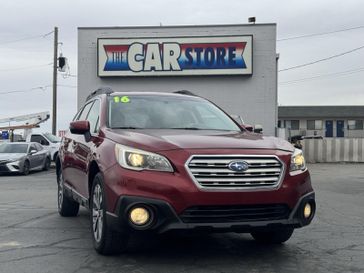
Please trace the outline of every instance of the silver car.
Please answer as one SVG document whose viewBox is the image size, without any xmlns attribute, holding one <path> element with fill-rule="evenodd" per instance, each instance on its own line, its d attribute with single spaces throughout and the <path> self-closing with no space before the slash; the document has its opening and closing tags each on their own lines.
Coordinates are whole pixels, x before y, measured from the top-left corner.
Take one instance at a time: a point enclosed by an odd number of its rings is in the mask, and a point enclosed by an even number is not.
<svg viewBox="0 0 364 273">
<path fill-rule="evenodd" d="M 14 143 L 4 143 L 0 144 L 0 173 L 20 173 L 26 175 L 31 171 L 36 170 L 47 170 L 50 168 L 51 160 L 50 154 L 48 150 L 44 149 L 43 146 L 38 143 L 32 143 L 16 142 Z"/>
</svg>

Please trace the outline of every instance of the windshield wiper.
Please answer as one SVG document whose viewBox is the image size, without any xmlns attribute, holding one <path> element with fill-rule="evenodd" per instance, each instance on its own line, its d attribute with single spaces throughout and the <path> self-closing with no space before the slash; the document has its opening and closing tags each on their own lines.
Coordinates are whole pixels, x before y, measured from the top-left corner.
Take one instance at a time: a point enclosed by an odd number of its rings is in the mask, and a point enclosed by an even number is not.
<svg viewBox="0 0 364 273">
<path fill-rule="evenodd" d="M 131 126 L 124 126 L 122 127 L 113 127 L 110 129 L 142 129 L 144 128 L 140 128 Z"/>
<path fill-rule="evenodd" d="M 173 128 L 169 128 L 171 129 L 186 130 L 203 130 L 201 128 L 193 127 L 175 127 Z"/>
</svg>

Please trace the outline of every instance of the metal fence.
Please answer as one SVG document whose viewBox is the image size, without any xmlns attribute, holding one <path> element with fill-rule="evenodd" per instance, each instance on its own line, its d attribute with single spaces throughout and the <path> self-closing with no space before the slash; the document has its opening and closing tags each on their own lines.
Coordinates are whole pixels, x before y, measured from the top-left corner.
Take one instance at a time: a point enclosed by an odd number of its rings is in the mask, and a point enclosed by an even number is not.
<svg viewBox="0 0 364 273">
<path fill-rule="evenodd" d="M 324 139 L 307 139 L 303 141 L 303 149 L 305 157 L 307 162 L 311 163 L 326 162 L 364 162 L 364 138 L 328 138 Z"/>
</svg>

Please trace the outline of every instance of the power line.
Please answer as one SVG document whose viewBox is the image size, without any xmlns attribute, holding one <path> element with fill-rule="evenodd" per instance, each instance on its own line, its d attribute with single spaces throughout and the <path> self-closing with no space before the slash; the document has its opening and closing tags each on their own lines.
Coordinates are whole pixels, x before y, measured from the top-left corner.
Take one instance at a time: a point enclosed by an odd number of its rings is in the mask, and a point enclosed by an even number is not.
<svg viewBox="0 0 364 273">
<path fill-rule="evenodd" d="M 277 42 L 285 41 L 290 40 L 305 38 L 319 36 L 332 34 L 342 32 L 354 30 L 364 28 L 364 26 L 356 26 L 358 27 L 353 27 L 341 29 L 333 31 L 323 32 L 319 33 L 309 34 L 297 36 L 288 37 L 284 38 L 277 39 Z"/>
<path fill-rule="evenodd" d="M 32 88 L 19 90 L 10 91 L 6 91 L 0 92 L 0 95 L 10 94 L 17 93 L 21 93 L 35 91 L 40 90 L 44 91 L 48 88 L 52 86 L 51 84 L 48 85 L 40 86 Z M 68 85 L 58 84 L 57 86 L 69 88 L 77 88 L 77 86 L 72 85 Z"/>
<path fill-rule="evenodd" d="M 28 66 L 16 68 L 4 69 L 0 69 L 0 71 L 4 72 L 13 71 L 26 70 L 35 68 L 44 67 L 51 65 L 53 63 L 47 63 L 49 64 L 36 65 L 32 66 Z"/>
<path fill-rule="evenodd" d="M 334 55 L 324 58 L 314 61 L 306 63 L 303 64 L 290 67 L 279 70 L 278 71 L 278 72 L 282 72 L 286 71 L 303 67 L 315 64 L 321 62 L 323 62 L 329 60 L 345 55 L 359 50 L 364 48 L 364 46 L 360 46 L 360 47 L 355 48 L 348 51 L 347 51 Z"/>
<path fill-rule="evenodd" d="M 45 91 L 47 88 L 51 86 L 52 85 L 46 85 L 44 86 L 40 86 L 28 89 L 19 90 L 11 91 L 0 92 L 0 95 L 10 94 L 17 93 L 21 93 L 28 92 L 32 91 L 39 90 Z"/>
<path fill-rule="evenodd" d="M 353 69 L 345 71 L 327 74 L 320 75 L 309 77 L 293 80 L 283 82 L 279 82 L 279 85 L 287 85 L 299 83 L 308 81 L 313 80 L 321 79 L 323 78 L 335 76 L 343 76 L 350 75 L 355 73 L 364 72 L 364 67 L 360 67 L 362 68 Z"/>
<path fill-rule="evenodd" d="M 45 38 L 54 32 L 52 30 L 51 32 L 44 34 L 33 36 L 31 36 L 15 40 L 6 41 L 4 42 L 0 42 L 0 45 L 6 44 L 19 42 L 22 41 L 34 39 L 39 38 Z"/>
</svg>

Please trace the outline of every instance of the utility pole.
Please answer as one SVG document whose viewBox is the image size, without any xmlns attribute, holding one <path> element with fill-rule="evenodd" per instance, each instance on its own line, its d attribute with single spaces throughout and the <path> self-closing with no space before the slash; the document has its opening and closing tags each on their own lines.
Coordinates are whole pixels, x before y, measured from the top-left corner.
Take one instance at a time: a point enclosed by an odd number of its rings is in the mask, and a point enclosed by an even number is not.
<svg viewBox="0 0 364 273">
<path fill-rule="evenodd" d="M 57 135 L 57 77 L 58 49 L 58 27 L 54 27 L 54 51 L 53 70 L 53 96 L 52 115 L 52 133 L 53 135 Z"/>
</svg>

